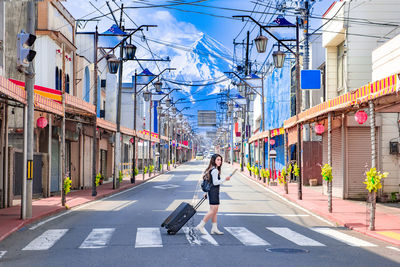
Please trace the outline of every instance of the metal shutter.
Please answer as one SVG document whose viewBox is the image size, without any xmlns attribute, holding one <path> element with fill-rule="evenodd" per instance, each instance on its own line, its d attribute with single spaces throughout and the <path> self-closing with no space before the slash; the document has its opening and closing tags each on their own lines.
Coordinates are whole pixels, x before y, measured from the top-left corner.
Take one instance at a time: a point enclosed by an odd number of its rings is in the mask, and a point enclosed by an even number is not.
<svg viewBox="0 0 400 267">
<path fill-rule="evenodd" d="M 366 187 L 364 183 L 366 169 L 371 167 L 371 150 L 370 131 L 370 127 L 348 127 L 348 138 L 347 145 L 348 143 L 347 155 L 348 163 L 347 167 L 348 187 L 348 197 L 355 199 L 365 199 L 367 196 L 367 192 Z M 379 148 L 378 141 L 376 144 L 377 149 Z"/>
</svg>

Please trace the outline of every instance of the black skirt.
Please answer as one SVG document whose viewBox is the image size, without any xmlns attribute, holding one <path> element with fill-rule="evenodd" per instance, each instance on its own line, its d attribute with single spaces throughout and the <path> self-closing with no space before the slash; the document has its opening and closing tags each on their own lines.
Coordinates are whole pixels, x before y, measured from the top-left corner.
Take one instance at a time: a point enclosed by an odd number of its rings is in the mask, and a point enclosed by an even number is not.
<svg viewBox="0 0 400 267">
<path fill-rule="evenodd" d="M 220 189 L 220 185 L 215 186 L 213 185 L 208 193 L 209 204 L 212 205 L 219 205 L 220 203 L 219 195 Z"/>
</svg>

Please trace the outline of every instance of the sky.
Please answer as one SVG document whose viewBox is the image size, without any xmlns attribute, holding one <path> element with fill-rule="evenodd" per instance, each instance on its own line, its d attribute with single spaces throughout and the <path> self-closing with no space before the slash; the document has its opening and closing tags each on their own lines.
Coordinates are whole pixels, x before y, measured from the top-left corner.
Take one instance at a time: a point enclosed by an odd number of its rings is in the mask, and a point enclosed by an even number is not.
<svg viewBox="0 0 400 267">
<path fill-rule="evenodd" d="M 158 73 L 164 68 L 173 67 L 178 70 L 166 74 L 164 78 L 184 83 L 203 84 L 208 85 L 195 87 L 173 84 L 168 84 L 172 88 L 178 86 L 181 90 L 173 93 L 174 99 L 184 98 L 189 100 L 176 106 L 180 109 L 190 107 L 186 112 L 192 124 L 195 124 L 197 110 L 218 109 L 216 96 L 222 88 L 230 87 L 230 79 L 224 78 L 224 71 L 231 71 L 234 67 L 237 59 L 242 59 L 244 55 L 244 46 L 240 45 L 234 47 L 233 40 L 240 43 L 245 41 L 247 31 L 250 31 L 250 42 L 259 34 L 259 30 L 254 23 L 248 23 L 233 19 L 232 15 L 250 15 L 258 21 L 267 24 L 278 15 L 282 14 L 279 9 L 282 3 L 286 3 L 287 11 L 285 16 L 290 22 L 295 23 L 295 8 L 298 1 L 292 0 L 192 0 L 173 1 L 163 0 L 108 0 L 111 10 L 115 10 L 114 15 L 119 22 L 120 14 L 119 8 L 123 3 L 124 7 L 123 21 L 126 28 L 136 28 L 140 25 L 150 24 L 158 26 L 143 32 L 145 39 L 140 32 L 134 35 L 133 42 L 138 47 L 136 57 L 141 58 L 170 58 L 172 62 L 166 63 L 142 62 L 140 67 L 137 63 L 128 61 L 124 63 L 123 82 L 130 82 L 136 70 L 141 71 L 141 67 L 150 69 L 153 73 Z M 78 31 L 94 31 L 96 24 L 99 28 L 99 32 L 104 32 L 115 23 L 105 0 L 92 0 L 88 1 L 74 0 L 68 0 L 62 3 L 76 19 L 86 19 L 99 17 L 97 21 L 81 22 Z M 316 1 L 310 14 L 321 16 L 334 1 L 330 0 L 317 1 Z M 268 53 L 262 54 L 257 53 L 255 47 L 250 48 L 250 58 L 256 66 L 262 66 Z M 320 19 L 310 19 L 310 33 L 322 24 Z M 272 49 L 272 40 L 268 45 L 267 51 Z M 214 99 L 213 102 L 203 100 L 207 98 Z M 176 4 L 179 2 L 186 2 L 186 4 Z"/>
</svg>

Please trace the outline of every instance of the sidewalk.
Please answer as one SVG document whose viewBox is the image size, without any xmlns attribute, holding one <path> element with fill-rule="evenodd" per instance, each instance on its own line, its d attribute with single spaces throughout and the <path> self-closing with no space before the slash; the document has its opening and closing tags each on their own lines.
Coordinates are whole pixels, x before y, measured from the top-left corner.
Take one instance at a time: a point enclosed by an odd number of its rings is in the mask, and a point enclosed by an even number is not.
<svg viewBox="0 0 400 267">
<path fill-rule="evenodd" d="M 255 178 L 251 178 L 246 168 L 242 173 L 249 178 L 267 187 L 278 194 L 321 217 L 337 224 L 367 235 L 390 243 L 395 245 L 400 246 L 400 203 L 395 207 L 390 207 L 377 202 L 376 206 L 375 223 L 375 231 L 369 231 L 369 206 L 367 206 L 365 201 L 361 201 L 345 200 L 337 198 L 332 198 L 332 213 L 328 213 L 328 197 L 322 194 L 322 188 L 319 190 L 307 186 L 303 186 L 302 191 L 302 200 L 298 200 L 298 183 L 289 183 L 289 194 L 285 194 L 283 185 L 273 186 L 267 186 L 263 183 Z M 232 166 L 240 171 L 240 165 L 236 163 Z"/>
<path fill-rule="evenodd" d="M 16 231 L 29 224 L 35 222 L 51 215 L 53 215 L 66 210 L 66 208 L 61 205 L 61 196 L 55 196 L 47 198 L 34 199 L 32 203 L 32 218 L 25 220 L 20 220 L 21 206 L 19 205 L 3 209 L 0 209 L 0 242 Z M 143 178 L 143 174 L 136 175 L 136 180 L 134 184 L 130 183 L 130 178 L 126 178 L 120 183 L 120 187 L 117 189 L 112 189 L 113 183 L 111 182 L 105 183 L 97 187 L 97 196 L 93 197 L 92 194 L 92 188 L 88 189 L 72 191 L 66 196 L 66 205 L 70 208 L 74 207 L 96 200 L 100 199 L 125 190 L 139 185 L 147 181 L 156 177 L 161 174 L 156 173 L 156 174 L 150 177 L 146 173 L 144 181 Z M 165 170 L 164 174 L 168 172 L 165 165 L 164 171 Z M 170 171 L 175 169 L 171 164 Z"/>
</svg>

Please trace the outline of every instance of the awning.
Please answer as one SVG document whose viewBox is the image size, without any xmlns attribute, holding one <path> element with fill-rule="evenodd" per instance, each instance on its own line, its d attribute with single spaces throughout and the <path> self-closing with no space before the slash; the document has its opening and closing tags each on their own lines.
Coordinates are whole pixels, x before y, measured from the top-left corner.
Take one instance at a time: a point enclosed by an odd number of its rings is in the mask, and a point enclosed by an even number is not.
<svg viewBox="0 0 400 267">
<path fill-rule="evenodd" d="M 282 126 L 281 128 L 277 128 L 272 130 L 260 132 L 254 135 L 249 139 L 249 143 L 251 143 L 255 141 L 260 139 L 267 138 L 269 132 L 271 133 L 271 137 L 272 137 L 284 134 L 284 129 Z"/>
<path fill-rule="evenodd" d="M 399 74 L 395 74 L 387 77 L 381 80 L 376 81 L 347 93 L 337 97 L 315 106 L 297 115 L 290 118 L 284 122 L 284 127 L 285 129 L 293 127 L 297 123 L 305 122 L 314 118 L 318 116 L 324 115 L 330 112 L 334 111 L 345 110 L 352 106 L 356 106 L 369 101 L 370 100 L 393 94 L 399 91 Z"/>
</svg>

